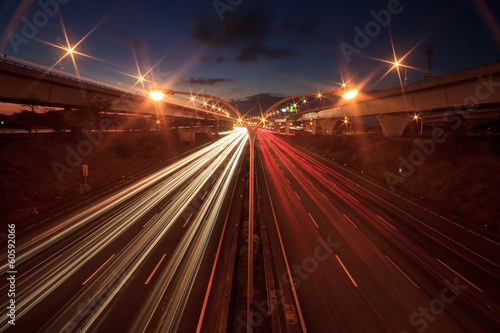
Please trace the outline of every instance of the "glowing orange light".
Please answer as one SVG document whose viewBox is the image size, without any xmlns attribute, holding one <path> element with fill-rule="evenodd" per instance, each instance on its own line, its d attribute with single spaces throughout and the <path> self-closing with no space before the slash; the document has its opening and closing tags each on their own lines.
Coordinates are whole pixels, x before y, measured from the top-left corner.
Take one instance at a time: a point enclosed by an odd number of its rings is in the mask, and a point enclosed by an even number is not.
<svg viewBox="0 0 500 333">
<path fill-rule="evenodd" d="M 151 91 L 150 93 L 150 97 L 155 100 L 160 100 L 166 95 L 160 91 Z"/>
<path fill-rule="evenodd" d="M 351 99 L 355 97 L 357 95 L 358 91 L 359 90 L 351 90 L 341 96 L 346 99 Z"/>
</svg>

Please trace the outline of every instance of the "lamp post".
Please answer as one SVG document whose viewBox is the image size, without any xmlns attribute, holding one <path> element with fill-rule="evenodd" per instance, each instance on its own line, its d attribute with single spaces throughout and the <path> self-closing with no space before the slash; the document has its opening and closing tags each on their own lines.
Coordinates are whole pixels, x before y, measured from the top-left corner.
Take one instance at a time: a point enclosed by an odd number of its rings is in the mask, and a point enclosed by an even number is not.
<svg viewBox="0 0 500 333">
<path fill-rule="evenodd" d="M 150 97 L 156 100 L 161 100 L 166 95 L 186 95 L 191 96 L 191 100 L 193 103 L 195 98 L 191 92 L 187 92 L 177 91 L 165 89 L 156 89 L 150 92 Z M 230 109 L 241 119 L 241 116 L 236 108 L 232 105 L 226 101 L 222 99 L 215 96 L 204 94 L 195 94 L 201 97 L 206 98 L 217 101 L 226 106 Z M 216 121 L 214 128 L 217 137 L 218 133 L 219 119 L 223 113 L 216 111 L 222 111 L 220 107 L 216 107 L 215 105 L 212 105 L 212 110 L 216 110 L 214 112 L 206 110 L 204 112 L 208 113 L 213 114 Z M 204 106 L 207 106 L 207 102 L 203 102 Z M 227 115 L 226 113 L 226 117 L 231 118 Z"/>
</svg>

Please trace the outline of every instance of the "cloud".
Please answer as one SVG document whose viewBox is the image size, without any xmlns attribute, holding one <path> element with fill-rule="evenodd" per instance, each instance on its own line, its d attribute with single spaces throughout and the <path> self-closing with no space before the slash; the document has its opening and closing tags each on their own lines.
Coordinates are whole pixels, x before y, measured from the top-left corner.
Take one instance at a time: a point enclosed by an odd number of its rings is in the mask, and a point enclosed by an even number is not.
<svg viewBox="0 0 500 333">
<path fill-rule="evenodd" d="M 113 31 L 113 36 L 116 42 L 118 42 L 118 43 L 134 49 L 143 49 L 147 47 L 144 43 L 137 39 L 129 36 L 127 36 L 122 33 L 118 31 Z"/>
<path fill-rule="evenodd" d="M 223 24 L 219 21 L 217 15 L 209 15 L 200 14 L 194 17 L 191 21 L 191 34 L 193 39 L 211 47 L 225 47 L 237 43 L 254 42 L 264 39 L 270 32 L 272 25 L 270 15 L 261 9 L 255 8 L 245 9 L 240 10 L 233 12 L 224 20 Z"/>
<path fill-rule="evenodd" d="M 267 93 L 262 93 L 260 94 L 248 96 L 244 98 L 235 100 L 231 100 L 230 103 L 237 106 L 240 113 L 245 114 L 249 111 L 251 115 L 260 115 L 260 110 L 264 111 L 275 103 L 279 101 L 285 97 L 283 95 L 279 95 Z"/>
<path fill-rule="evenodd" d="M 208 55 L 202 55 L 201 60 L 201 61 L 210 62 L 217 64 L 220 64 L 226 61 L 226 60 L 225 56 L 220 55 L 222 56 L 215 57 Z"/>
<path fill-rule="evenodd" d="M 262 44 L 254 44 L 249 46 L 245 46 L 240 49 L 240 53 L 237 57 L 233 58 L 233 61 L 244 63 L 255 62 L 261 58 L 274 60 L 281 59 L 288 60 L 300 56 L 300 53 L 288 50 L 284 48 L 270 48 Z"/>
<path fill-rule="evenodd" d="M 292 18 L 289 18 L 283 21 L 279 27 L 282 33 L 288 34 L 294 37 L 295 41 L 302 41 L 306 39 L 311 38 L 316 27 L 318 23 L 304 19 L 302 21 L 298 21 Z"/>
<path fill-rule="evenodd" d="M 186 79 L 185 83 L 193 85 L 210 85 L 208 86 L 214 85 L 220 83 L 228 83 L 233 82 L 233 80 L 228 78 L 191 78 L 187 80 Z"/>
</svg>

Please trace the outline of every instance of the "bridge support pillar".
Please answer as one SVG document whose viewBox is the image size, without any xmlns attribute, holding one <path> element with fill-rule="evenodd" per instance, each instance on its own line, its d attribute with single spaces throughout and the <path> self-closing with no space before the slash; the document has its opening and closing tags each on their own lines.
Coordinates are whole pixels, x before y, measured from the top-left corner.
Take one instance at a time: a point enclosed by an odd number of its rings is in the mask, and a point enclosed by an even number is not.
<svg viewBox="0 0 500 333">
<path fill-rule="evenodd" d="M 219 135 L 219 122 L 217 118 L 215 118 L 214 121 L 214 134 L 217 138 Z"/>
<path fill-rule="evenodd" d="M 321 127 L 323 135 L 324 134 L 330 135 L 333 133 L 333 129 L 338 120 L 334 119 L 322 119 L 318 121 Z"/>
<path fill-rule="evenodd" d="M 385 137 L 401 137 L 404 130 L 412 118 L 408 115 L 390 115 L 382 114 L 376 116 L 381 126 L 383 133 Z"/>
<path fill-rule="evenodd" d="M 314 119 L 311 123 L 311 130 L 313 135 L 316 135 L 317 133 L 317 121 L 315 120 Z"/>
<path fill-rule="evenodd" d="M 287 120 L 285 123 L 285 135 L 289 135 L 290 128 L 290 124 Z"/>
</svg>

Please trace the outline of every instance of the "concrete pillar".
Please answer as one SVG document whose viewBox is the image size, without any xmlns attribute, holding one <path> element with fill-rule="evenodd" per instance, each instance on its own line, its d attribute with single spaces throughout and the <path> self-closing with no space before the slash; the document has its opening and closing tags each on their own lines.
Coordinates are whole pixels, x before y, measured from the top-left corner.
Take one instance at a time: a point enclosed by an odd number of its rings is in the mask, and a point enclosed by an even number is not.
<svg viewBox="0 0 500 333">
<path fill-rule="evenodd" d="M 215 118 L 214 121 L 214 132 L 216 137 L 219 136 L 219 122 L 218 118 Z"/>
<path fill-rule="evenodd" d="M 408 115 L 390 115 L 382 114 L 376 116 L 381 126 L 383 133 L 385 137 L 401 137 L 405 128 L 412 119 L 412 117 Z"/>
<path fill-rule="evenodd" d="M 289 135 L 289 131 L 290 123 L 287 121 L 285 121 L 285 134 L 288 135 Z"/>
<path fill-rule="evenodd" d="M 317 122 L 318 121 L 314 120 L 312 122 L 311 128 L 312 126 L 312 134 L 315 135 L 316 135 L 317 131 Z"/>
<path fill-rule="evenodd" d="M 323 135 L 324 134 L 330 135 L 333 133 L 333 129 L 338 120 L 334 119 L 322 119 L 318 120 L 322 130 Z"/>
</svg>

